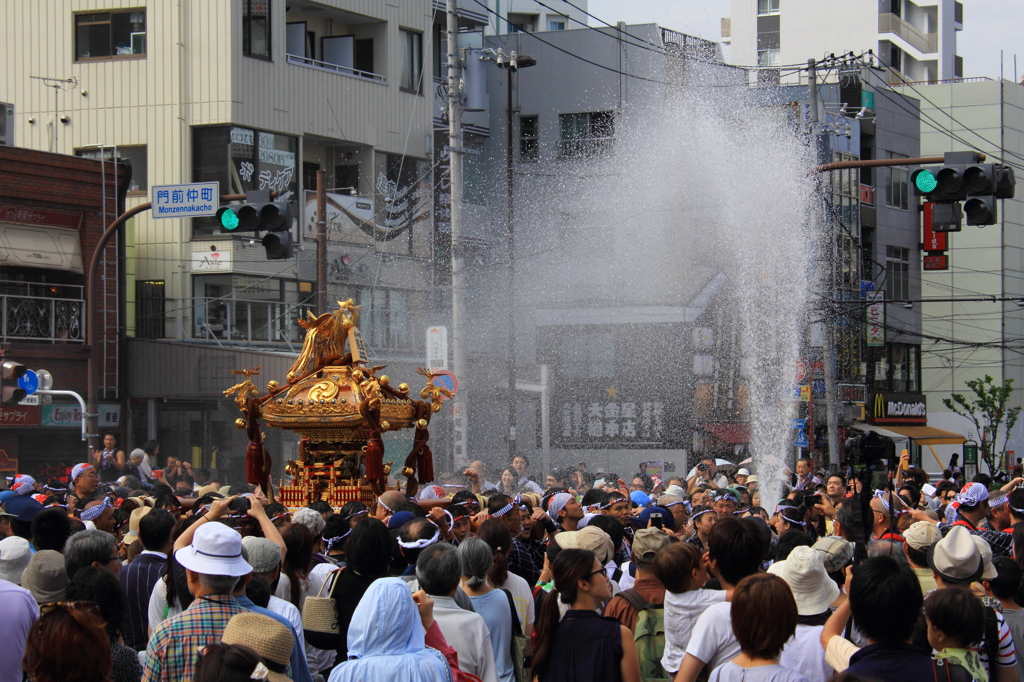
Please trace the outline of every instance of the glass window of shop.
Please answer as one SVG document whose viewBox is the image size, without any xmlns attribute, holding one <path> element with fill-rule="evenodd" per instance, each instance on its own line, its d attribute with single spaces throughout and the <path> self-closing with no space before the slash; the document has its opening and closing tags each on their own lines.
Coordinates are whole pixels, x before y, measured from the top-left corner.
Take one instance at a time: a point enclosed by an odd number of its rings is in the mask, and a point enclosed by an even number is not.
<svg viewBox="0 0 1024 682">
<path fill-rule="evenodd" d="M 869 385 L 876 390 L 888 391 L 900 393 L 915 393 L 920 391 L 920 346 L 909 344 L 889 343 L 885 347 L 869 349 Z"/>
<path fill-rule="evenodd" d="M 297 149 L 299 140 L 295 137 L 235 126 L 193 128 L 193 182 L 219 181 L 221 194 L 240 194 L 253 190 L 277 191 L 279 199 L 297 195 L 298 189 Z M 214 217 L 192 218 L 194 236 L 219 235 L 220 229 Z"/>
</svg>

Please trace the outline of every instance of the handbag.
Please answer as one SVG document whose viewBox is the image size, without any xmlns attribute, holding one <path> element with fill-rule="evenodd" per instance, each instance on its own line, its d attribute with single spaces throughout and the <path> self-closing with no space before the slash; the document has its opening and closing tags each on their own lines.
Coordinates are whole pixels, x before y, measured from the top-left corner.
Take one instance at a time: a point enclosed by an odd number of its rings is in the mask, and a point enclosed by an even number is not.
<svg viewBox="0 0 1024 682">
<path fill-rule="evenodd" d="M 531 674 L 532 660 L 532 646 L 529 638 L 524 635 L 512 595 L 508 590 L 503 589 L 508 599 L 511 611 L 513 632 L 511 640 L 511 654 L 516 682 L 530 682 L 532 678 Z"/>
<path fill-rule="evenodd" d="M 307 596 L 304 602 L 302 612 L 302 621 L 305 641 L 314 647 L 326 650 L 337 650 L 341 643 L 341 638 L 333 590 L 338 576 L 345 568 L 332 571 L 316 596 Z M 327 596 L 322 596 L 326 588 Z"/>
</svg>

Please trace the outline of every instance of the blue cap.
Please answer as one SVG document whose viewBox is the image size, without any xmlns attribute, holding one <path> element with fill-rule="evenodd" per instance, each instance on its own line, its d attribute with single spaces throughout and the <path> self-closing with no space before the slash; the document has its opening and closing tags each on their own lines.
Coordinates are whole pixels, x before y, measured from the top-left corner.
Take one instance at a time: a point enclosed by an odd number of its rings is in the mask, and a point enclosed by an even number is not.
<svg viewBox="0 0 1024 682">
<path fill-rule="evenodd" d="M 671 512 L 662 507 L 655 506 L 644 509 L 633 521 L 634 526 L 641 529 L 648 527 L 651 515 L 655 513 L 660 513 L 662 517 L 663 526 L 668 529 L 674 530 L 674 519 Z"/>
<path fill-rule="evenodd" d="M 645 492 L 637 490 L 630 493 L 630 499 L 639 506 L 643 507 L 647 506 L 650 502 L 650 498 Z"/>
<path fill-rule="evenodd" d="M 43 505 L 28 496 L 17 495 L 7 500 L 4 506 L 7 512 L 16 516 L 18 521 L 27 522 L 31 522 L 38 513 L 44 509 Z"/>
<path fill-rule="evenodd" d="M 399 528 L 409 521 L 416 519 L 417 517 L 414 513 L 407 511 L 399 511 L 391 516 L 388 521 L 388 529 L 395 529 Z"/>
</svg>

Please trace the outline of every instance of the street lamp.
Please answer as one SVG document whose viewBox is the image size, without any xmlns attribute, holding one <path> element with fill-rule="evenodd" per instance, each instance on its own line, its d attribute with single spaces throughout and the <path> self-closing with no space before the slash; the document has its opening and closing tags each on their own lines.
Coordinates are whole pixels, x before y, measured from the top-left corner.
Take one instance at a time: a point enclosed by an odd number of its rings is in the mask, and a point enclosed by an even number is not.
<svg viewBox="0 0 1024 682">
<path fill-rule="evenodd" d="M 536 59 L 528 55 L 520 55 L 513 50 L 507 57 L 500 48 L 496 50 L 484 49 L 485 60 L 493 60 L 498 67 L 507 70 L 507 109 L 506 190 L 507 253 L 508 259 L 508 336 L 507 340 L 508 424 L 509 462 L 516 456 L 516 389 L 515 354 L 515 300 L 516 280 L 514 214 L 514 136 L 513 113 L 513 78 L 517 70 L 537 65 Z"/>
</svg>

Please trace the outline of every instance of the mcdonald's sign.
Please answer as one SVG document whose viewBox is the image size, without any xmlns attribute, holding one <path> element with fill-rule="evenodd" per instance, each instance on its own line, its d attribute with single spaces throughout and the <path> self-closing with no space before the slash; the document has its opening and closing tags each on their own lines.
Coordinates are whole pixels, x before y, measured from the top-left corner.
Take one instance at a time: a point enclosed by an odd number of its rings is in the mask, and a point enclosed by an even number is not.
<svg viewBox="0 0 1024 682">
<path fill-rule="evenodd" d="M 875 392 L 867 404 L 866 416 L 869 423 L 878 424 L 903 425 L 927 425 L 927 411 L 926 396 L 919 394 Z"/>
</svg>

